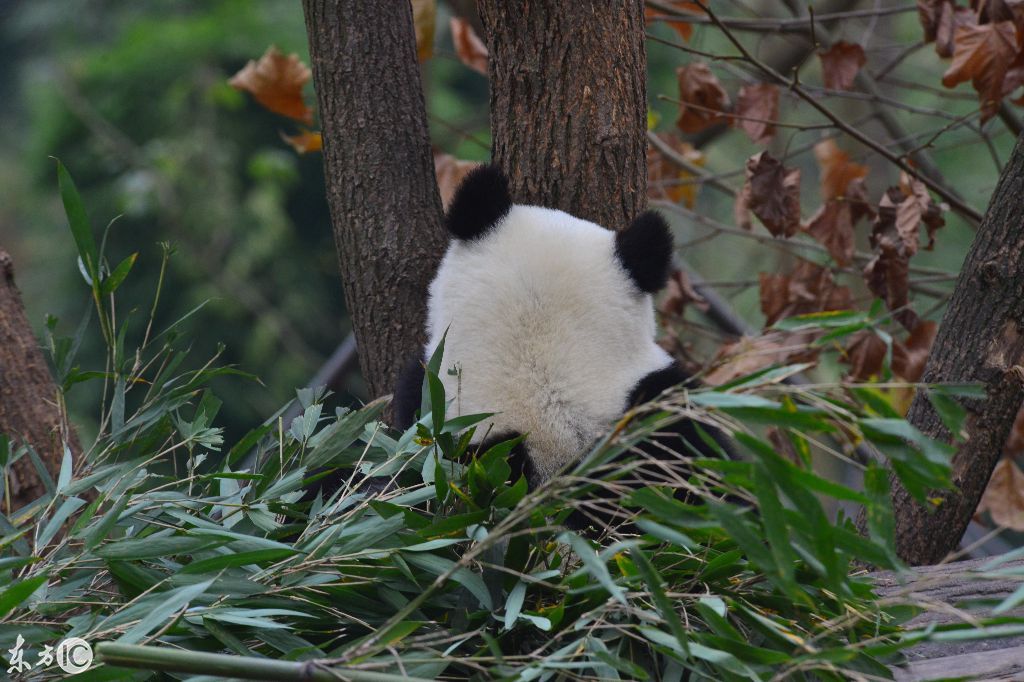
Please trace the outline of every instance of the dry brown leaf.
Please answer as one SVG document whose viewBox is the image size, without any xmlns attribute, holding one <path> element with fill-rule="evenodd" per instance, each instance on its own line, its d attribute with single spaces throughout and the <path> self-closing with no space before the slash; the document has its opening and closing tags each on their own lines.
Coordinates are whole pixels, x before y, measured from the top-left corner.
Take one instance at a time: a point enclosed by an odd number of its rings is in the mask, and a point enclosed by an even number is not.
<svg viewBox="0 0 1024 682">
<path fill-rule="evenodd" d="M 813 336 L 806 333 L 771 332 L 755 337 L 744 337 L 735 342 L 723 345 L 720 349 L 713 364 L 713 368 L 703 377 L 705 383 L 712 386 L 717 386 L 773 365 L 789 364 L 795 362 L 813 362 L 817 356 L 817 351 L 808 348 Z"/>
<path fill-rule="evenodd" d="M 900 234 L 896 227 L 897 208 L 905 197 L 898 187 L 889 189 L 880 203 L 872 229 L 870 240 L 876 255 L 864 268 L 863 275 L 868 288 L 872 293 L 885 301 L 889 309 L 893 311 L 897 320 L 910 331 L 918 324 L 918 317 L 908 308 L 909 298 L 909 259 L 916 251 L 916 237 L 908 244 L 907 235 Z"/>
<path fill-rule="evenodd" d="M 872 260 L 867 263 L 863 271 L 863 276 L 868 287 L 872 293 L 885 301 L 889 309 L 894 311 L 894 317 L 906 328 L 913 328 L 920 321 L 915 313 L 907 307 L 909 303 L 908 290 L 908 259 L 891 249 L 882 249 Z"/>
<path fill-rule="evenodd" d="M 910 383 L 918 383 L 921 378 L 939 326 L 934 321 L 921 321 L 905 339 L 893 341 L 892 350 L 891 369 L 898 378 Z M 886 344 L 877 334 L 870 330 L 863 330 L 853 336 L 845 351 L 842 361 L 852 366 L 847 376 L 856 381 L 866 381 L 881 375 L 886 352 Z"/>
<path fill-rule="evenodd" d="M 765 83 L 743 85 L 738 94 L 735 112 L 734 125 L 744 131 L 756 144 L 767 144 L 773 138 L 775 131 L 775 122 L 779 115 L 779 90 L 777 85 Z"/>
<path fill-rule="evenodd" d="M 691 38 L 693 31 L 693 27 L 691 23 L 687 21 L 678 19 L 662 19 L 663 22 L 674 30 L 681 37 L 684 42 Z M 665 4 L 672 6 L 676 11 L 695 14 L 702 14 L 703 10 L 699 4 L 695 2 L 684 0 L 671 0 Z M 656 17 L 660 17 L 664 16 L 662 12 L 656 9 L 650 8 L 645 8 L 645 20 L 650 21 Z"/>
<path fill-rule="evenodd" d="M 997 23 L 961 26 L 955 31 L 953 62 L 942 78 L 943 85 L 950 88 L 969 80 L 978 93 L 982 123 L 996 114 L 1004 93 L 1004 84 L 1008 72 L 1018 53 L 1014 22 L 1004 21 Z"/>
<path fill-rule="evenodd" d="M 247 91 L 261 104 L 270 111 L 310 124 L 313 118 L 313 112 L 305 103 L 302 92 L 303 86 L 311 79 L 311 72 L 296 54 L 285 55 L 272 45 L 257 62 L 252 60 L 228 81 L 231 86 L 239 90 Z"/>
<path fill-rule="evenodd" d="M 666 199 L 676 203 L 681 203 L 690 208 L 694 207 L 701 186 L 700 182 L 694 182 L 695 174 L 680 166 L 663 154 L 652 144 L 648 144 L 647 156 L 648 178 L 648 197 L 654 199 Z M 670 133 L 660 133 L 656 136 L 676 152 L 681 157 L 694 166 L 703 166 L 705 162 L 705 155 L 689 143 Z"/>
<path fill-rule="evenodd" d="M 827 200 L 847 195 L 847 187 L 853 180 L 865 178 L 868 173 L 867 166 L 850 161 L 848 154 L 844 151 L 831 139 L 826 139 L 815 145 L 814 150 L 815 157 L 821 170 L 821 196 Z"/>
<path fill-rule="evenodd" d="M 750 212 L 757 216 L 773 236 L 791 237 L 800 229 L 800 168 L 785 168 L 782 163 L 765 151 L 751 157 L 746 164 L 746 182 L 737 197 L 734 209 L 737 224 L 744 229 L 751 229 Z"/>
<path fill-rule="evenodd" d="M 685 134 L 698 132 L 724 119 L 721 114 L 730 106 L 729 96 L 706 63 L 696 62 L 676 69 L 680 92 L 680 115 L 676 124 Z"/>
<path fill-rule="evenodd" d="M 996 23 L 1004 21 L 1011 21 L 1017 24 L 1018 28 L 1024 23 L 1024 0 L 977 0 L 976 10 L 978 18 L 978 23 Z"/>
<path fill-rule="evenodd" d="M 844 310 L 852 307 L 852 295 L 847 287 L 837 285 L 830 270 L 808 261 L 801 261 L 790 274 L 779 274 L 759 273 L 760 288 L 759 288 L 761 308 L 766 318 L 766 326 L 770 326 L 779 320 L 797 315 L 834 310 Z"/>
<path fill-rule="evenodd" d="M 437 5 L 436 0 L 411 0 L 418 59 L 420 63 L 427 60 L 433 55 L 434 39 L 436 24 Z"/>
<path fill-rule="evenodd" d="M 954 42 L 957 29 L 964 26 L 973 26 L 977 24 L 975 13 L 969 8 L 956 6 L 953 2 L 947 2 L 942 5 L 935 38 L 936 52 L 941 58 L 949 58 L 953 56 L 955 46 Z"/>
<path fill-rule="evenodd" d="M 819 54 L 822 66 L 824 84 L 826 88 L 836 90 L 849 90 L 853 85 L 855 79 L 860 69 L 866 62 L 866 58 L 863 48 L 858 44 L 842 41 L 834 43 L 827 51 Z"/>
<path fill-rule="evenodd" d="M 1012 459 L 1004 457 L 997 463 L 975 513 L 976 518 L 987 511 L 996 524 L 1018 531 L 1024 530 L 1024 473 Z"/>
<path fill-rule="evenodd" d="M 457 56 L 463 64 L 484 75 L 488 76 L 488 50 L 481 38 L 477 35 L 472 26 L 467 20 L 461 17 L 452 17 L 450 21 L 451 33 Z"/>
<path fill-rule="evenodd" d="M 802 228 L 806 232 L 827 248 L 832 258 L 841 266 L 848 266 L 852 261 L 855 249 L 855 225 L 863 217 L 873 217 L 874 212 L 869 203 L 863 180 L 855 179 L 849 183 L 845 196 L 834 198 L 827 200 Z"/>
<path fill-rule="evenodd" d="M 1004 97 L 1009 97 L 1016 89 L 1024 84 L 1024 49 L 1017 56 L 1007 71 L 1004 81 L 1002 90 Z M 1019 106 L 1024 105 L 1024 94 L 1023 96 L 1010 100 L 1015 104 Z M 1018 34 L 1023 45 L 1024 43 L 1024 35 L 1019 27 Z"/>
<path fill-rule="evenodd" d="M 479 162 L 460 160 L 451 155 L 445 153 L 435 152 L 434 157 L 435 173 L 439 191 L 444 209 L 446 210 L 456 190 L 466 175 L 475 168 L 479 166 Z"/>
<path fill-rule="evenodd" d="M 924 41 L 927 43 L 935 40 L 941 15 L 943 10 L 943 6 L 951 4 L 951 0 L 917 0 L 918 17 L 924 32 Z"/>
<path fill-rule="evenodd" d="M 855 236 L 850 207 L 846 202 L 838 200 L 830 200 L 823 204 L 811 217 L 803 229 L 824 246 L 828 249 L 829 253 L 839 266 L 845 267 L 851 263 L 855 248 Z"/>
<path fill-rule="evenodd" d="M 934 232 L 944 224 L 940 207 L 934 204 L 923 183 L 903 173 L 899 187 L 892 187 L 888 189 L 879 204 L 870 239 L 871 245 L 876 255 L 864 268 L 863 274 L 870 291 L 885 301 L 890 310 L 895 311 L 895 318 L 909 330 L 914 330 L 918 324 L 918 317 L 908 308 L 909 296 L 909 259 L 918 252 L 919 228 L 923 222 L 927 230 L 929 241 L 927 248 L 931 248 L 934 242 Z"/>
<path fill-rule="evenodd" d="M 887 350 L 886 343 L 875 333 L 871 330 L 863 330 L 853 335 L 841 358 L 842 363 L 851 365 L 847 377 L 858 382 L 868 381 L 881 375 Z"/>
<path fill-rule="evenodd" d="M 322 134 L 318 131 L 313 131 L 306 129 L 302 129 L 301 132 L 295 135 L 288 135 L 281 133 L 282 139 L 292 147 L 297 153 L 301 154 L 322 151 Z"/>
<path fill-rule="evenodd" d="M 893 342 L 892 369 L 894 373 L 905 381 L 912 383 L 918 382 L 923 375 L 926 363 L 938 329 L 937 322 L 926 320 L 919 322 L 905 340 Z"/>
<path fill-rule="evenodd" d="M 708 311 L 708 303 L 692 285 L 686 272 L 682 270 L 675 270 L 671 273 L 665 291 L 657 310 L 666 317 L 683 317 L 687 305 L 693 305 L 701 311 Z"/>
<path fill-rule="evenodd" d="M 900 189 L 906 197 L 900 205 L 897 212 L 897 229 L 902 233 L 912 234 L 916 246 L 917 239 L 917 224 L 924 224 L 927 232 L 928 242 L 924 249 L 932 250 L 934 246 L 934 235 L 936 231 L 945 225 L 941 207 L 934 203 L 924 183 L 917 179 L 910 176 L 905 172 L 901 172 L 900 181 Z"/>
</svg>

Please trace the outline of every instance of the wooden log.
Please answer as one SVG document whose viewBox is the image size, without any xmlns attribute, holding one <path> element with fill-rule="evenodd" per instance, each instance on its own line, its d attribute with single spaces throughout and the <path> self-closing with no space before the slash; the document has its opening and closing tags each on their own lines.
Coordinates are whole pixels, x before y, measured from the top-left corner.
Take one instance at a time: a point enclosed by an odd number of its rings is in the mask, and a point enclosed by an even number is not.
<svg viewBox="0 0 1024 682">
<path fill-rule="evenodd" d="M 879 596 L 883 598 L 906 597 L 909 601 L 932 605 L 907 624 L 909 628 L 964 622 L 989 615 L 991 608 L 998 604 L 1021 585 L 1021 577 L 1004 573 L 1024 570 L 1024 559 L 1004 562 L 987 571 L 983 568 L 994 560 L 991 556 L 982 559 L 915 568 L 909 575 L 882 571 L 873 577 Z M 904 651 L 906 662 L 893 668 L 895 679 L 900 682 L 920 682 L 943 679 L 996 680 L 1024 680 L 1024 636 L 946 642 L 923 642 Z M 1001 615 L 1024 617 L 1024 606 Z"/>
</svg>

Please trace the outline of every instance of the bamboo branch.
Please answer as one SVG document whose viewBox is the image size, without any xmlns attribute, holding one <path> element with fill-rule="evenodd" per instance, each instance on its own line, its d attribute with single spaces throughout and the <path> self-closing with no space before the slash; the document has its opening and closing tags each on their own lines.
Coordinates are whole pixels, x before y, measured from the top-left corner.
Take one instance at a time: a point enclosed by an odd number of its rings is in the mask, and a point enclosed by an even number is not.
<svg viewBox="0 0 1024 682">
<path fill-rule="evenodd" d="M 253 657 L 209 653 L 150 646 L 131 645 L 106 642 L 97 645 L 96 652 L 98 659 L 107 665 L 142 669 L 151 671 L 187 673 L 248 680 L 267 680 L 277 682 L 337 682 L 342 679 L 351 682 L 431 682 L 424 678 L 420 678 L 348 668 L 322 666 L 315 661 L 292 662 Z"/>
</svg>

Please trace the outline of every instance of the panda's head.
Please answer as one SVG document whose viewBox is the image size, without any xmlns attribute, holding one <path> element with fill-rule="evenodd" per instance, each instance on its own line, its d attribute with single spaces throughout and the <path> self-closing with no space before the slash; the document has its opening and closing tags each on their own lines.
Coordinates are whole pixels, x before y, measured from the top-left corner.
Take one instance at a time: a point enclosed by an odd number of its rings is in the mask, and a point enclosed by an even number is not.
<svg viewBox="0 0 1024 682">
<path fill-rule="evenodd" d="M 666 222 L 655 212 L 644 212 L 618 233 L 561 211 L 512 203 L 507 177 L 494 166 L 483 166 L 467 176 L 453 198 L 446 219 L 452 241 L 429 291 L 427 358 L 445 337 L 441 378 L 458 414 L 497 412 L 477 435 L 525 434 L 534 483 L 544 479 L 581 454 L 625 409 L 645 378 L 673 364 L 669 355 L 655 343 L 655 320 L 651 294 L 663 287 L 671 271 L 672 237 Z"/>
<path fill-rule="evenodd" d="M 461 183 L 449 207 L 446 219 L 447 228 L 452 238 L 463 243 L 481 239 L 501 228 L 504 220 L 513 208 L 508 179 L 500 168 L 492 165 L 483 165 L 470 172 Z M 641 292 L 656 293 L 666 285 L 670 272 L 673 243 L 670 229 L 660 214 L 649 210 L 638 215 L 627 228 L 614 234 L 614 253 L 618 262 Z"/>
</svg>

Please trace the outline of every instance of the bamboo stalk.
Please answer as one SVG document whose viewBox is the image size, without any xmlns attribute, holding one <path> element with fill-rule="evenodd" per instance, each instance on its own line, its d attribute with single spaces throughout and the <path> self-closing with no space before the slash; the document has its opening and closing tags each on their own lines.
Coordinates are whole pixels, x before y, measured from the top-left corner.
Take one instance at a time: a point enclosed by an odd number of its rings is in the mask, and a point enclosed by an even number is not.
<svg viewBox="0 0 1024 682">
<path fill-rule="evenodd" d="M 144 669 L 152 671 L 178 672 L 222 676 L 232 678 L 281 682 L 336 682 L 343 680 L 350 682 L 430 682 L 430 680 L 386 673 L 322 666 L 313 661 L 293 662 L 261 658 L 191 651 L 168 648 L 103 642 L 97 645 L 96 653 L 99 660 L 108 665 Z"/>
</svg>

